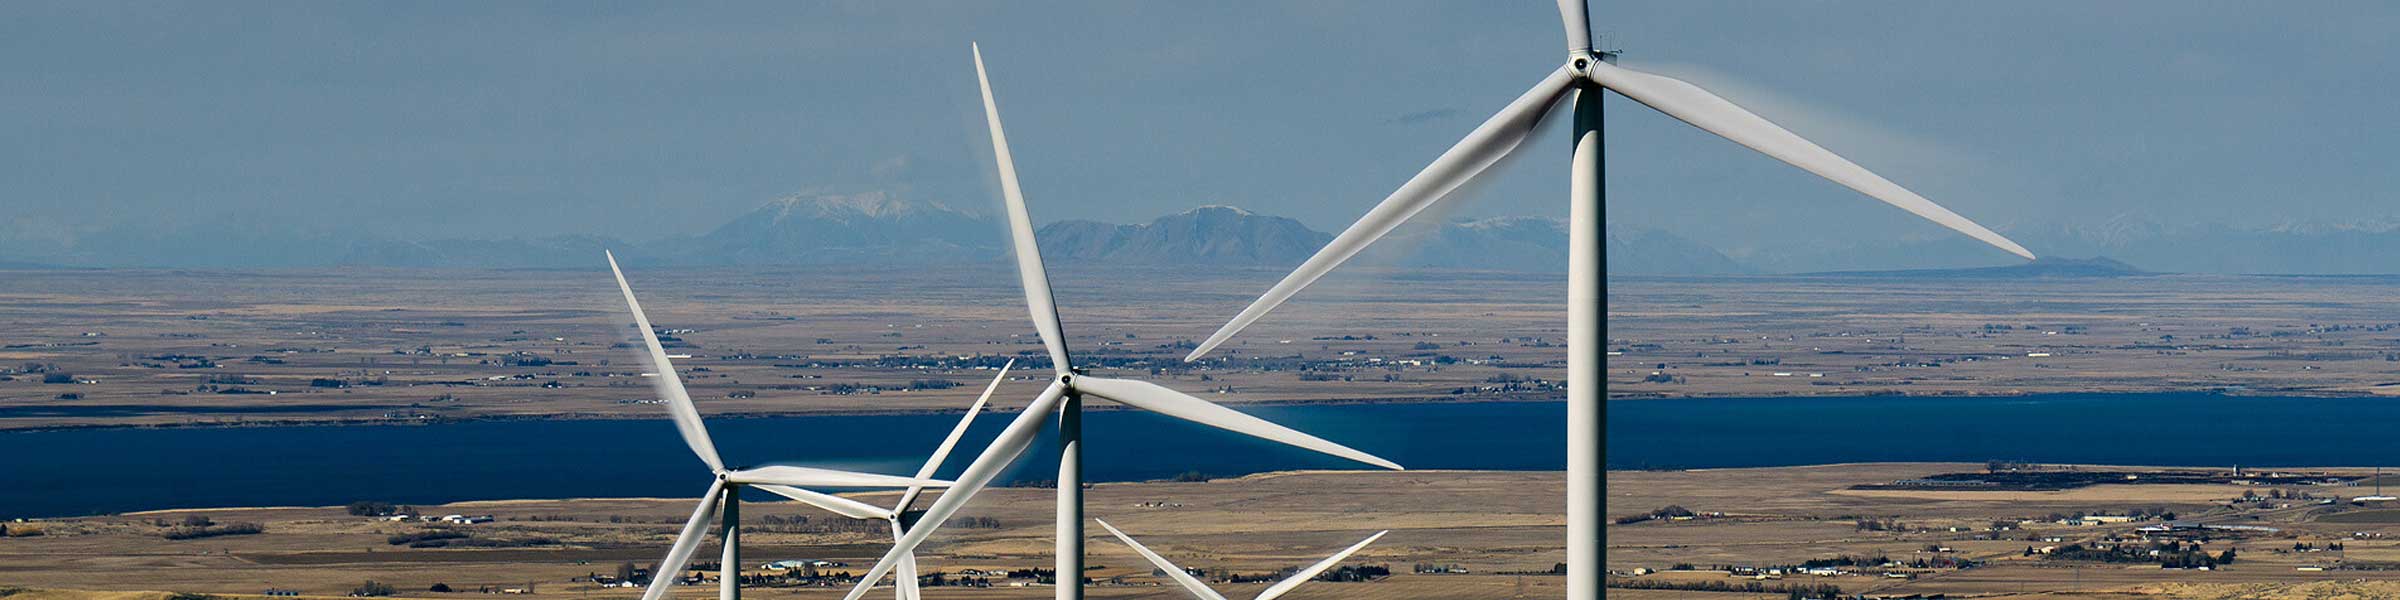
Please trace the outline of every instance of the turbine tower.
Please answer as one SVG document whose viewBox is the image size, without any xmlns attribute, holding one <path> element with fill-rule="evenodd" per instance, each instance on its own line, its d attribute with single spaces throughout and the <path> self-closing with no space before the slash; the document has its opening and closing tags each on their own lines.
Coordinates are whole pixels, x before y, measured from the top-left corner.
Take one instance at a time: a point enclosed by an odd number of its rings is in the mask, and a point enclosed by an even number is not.
<svg viewBox="0 0 2400 600">
<path fill-rule="evenodd" d="M 1403 468 L 1396 463 L 1150 382 L 1085 375 L 1073 366 L 1010 152 L 978 46 L 974 58 L 1007 212 L 1014 253 L 1029 313 L 1057 376 L 958 478 L 877 564 L 869 570 L 845 600 L 857 600 L 976 493 L 1030 445 L 1044 416 L 1059 410 L 1060 457 L 1057 484 L 1056 597 L 1060 600 L 1081 600 L 1083 570 L 1081 400 L 1090 396 L 1184 420 L 1394 470 Z"/>
<path fill-rule="evenodd" d="M 715 477 L 666 557 L 657 566 L 643 600 L 661 600 L 680 577 L 700 543 L 711 515 L 721 515 L 722 554 L 720 571 L 720 600 L 739 600 L 738 492 L 747 485 L 779 493 L 805 487 L 869 488 L 919 488 L 948 486 L 948 482 L 930 479 L 927 473 L 913 478 L 786 465 L 768 465 L 746 468 L 726 467 L 660 341 L 611 253 L 605 254 L 646 346 L 645 361 L 653 370 L 653 383 L 685 442 Z"/>
<path fill-rule="evenodd" d="M 1584 0 L 1557 0 L 1567 40 L 1567 61 L 1446 151 L 1194 349 L 1185 360 L 1198 359 L 1413 216 L 1477 176 L 1518 147 L 1535 130 L 1552 107 L 1570 96 L 1574 105 L 1570 186 L 1567 403 L 1568 599 L 1600 598 L 1602 582 L 1604 475 L 1604 283 L 1601 138 L 1603 89 L 1611 90 L 1655 110 L 2026 259 L 2035 258 L 2027 249 L 1708 91 L 1681 80 L 1616 66 L 1614 53 L 1593 51 Z"/>
</svg>

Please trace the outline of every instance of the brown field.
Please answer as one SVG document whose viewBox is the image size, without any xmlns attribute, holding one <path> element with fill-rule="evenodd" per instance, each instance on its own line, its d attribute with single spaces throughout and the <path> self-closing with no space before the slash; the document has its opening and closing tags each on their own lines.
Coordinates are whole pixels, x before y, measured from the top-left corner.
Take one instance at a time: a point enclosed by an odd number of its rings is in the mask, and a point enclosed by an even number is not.
<svg viewBox="0 0 2400 600">
<path fill-rule="evenodd" d="M 1881 555 L 1896 560 L 1950 556 L 1983 561 L 1981 568 L 1865 568 L 1825 577 L 1794 573 L 1768 583 L 1838 584 L 1846 593 L 1885 597 L 1940 593 L 1956 598 L 2375 598 L 2400 585 L 2400 522 L 2341 522 L 2343 516 L 2385 512 L 2341 504 L 2236 502 L 2244 486 L 2177 486 L 2172 500 L 2112 492 L 1952 492 L 1940 497 L 1861 496 L 1844 487 L 1979 469 L 1982 465 L 1897 463 L 1763 469 L 1617 472 L 1611 475 L 1611 513 L 1631 516 L 1668 503 L 1723 516 L 1611 526 L 1608 540 L 1611 571 L 1660 570 L 1634 580 L 1741 583 L 1711 565 L 1764 567 L 1848 555 Z M 480 538 L 551 537 L 557 544 L 513 549 L 423 549 L 387 544 L 386 536 L 440 527 L 348 516 L 340 508 L 280 508 L 168 511 L 40 522 L 40 537 L 0 538 L 0 587 L 254 594 L 271 587 L 335 596 L 368 579 L 391 583 L 409 597 L 447 597 L 422 591 L 437 581 L 457 587 L 532 585 L 539 597 L 630 598 L 636 594 L 571 581 L 579 576 L 657 560 L 690 506 L 687 499 L 583 499 L 465 503 L 424 509 L 428 514 L 493 514 L 498 522 L 462 527 Z M 1089 514 L 1117 524 L 1185 566 L 1258 574 L 1305 563 L 1379 529 L 1394 531 L 1349 563 L 1390 565 L 1397 575 L 1374 583 L 1311 583 L 1294 598 L 1553 598 L 1562 594 L 1557 576 L 1504 574 L 1545 569 L 1560 560 L 1557 473 L 1434 471 L 1277 473 L 1206 482 L 1103 484 L 1091 490 Z M 2274 527 L 2274 532 L 2216 534 L 2203 544 L 2209 552 L 2238 551 L 2239 561 L 2212 571 L 2161 570 L 2158 565 L 2061 560 L 2023 554 L 2028 547 L 2134 539 L 2148 522 L 2069 526 L 2040 520 L 2051 513 L 2116 513 L 2162 507 L 2192 522 Z M 998 519 L 999 528 L 945 528 L 922 555 L 927 571 L 1035 567 L 1049 562 L 1050 490 L 990 489 L 963 515 Z M 864 566 L 885 547 L 876 532 L 806 532 L 767 525 L 766 516 L 836 518 L 782 502 L 747 504 L 746 558 L 751 564 L 786 558 L 823 558 Z M 1093 577 L 1122 583 L 1095 587 L 1094 598 L 1180 597 L 1104 531 L 1090 527 Z M 265 524 L 264 534 L 177 541 L 160 539 L 156 522 L 192 515 Z M 1047 596 L 1047 588 L 933 589 L 940 598 L 1030 598 Z M 1620 589 L 1625 598 L 1752 598 L 1747 594 Z M 831 598 L 838 588 L 758 588 L 752 597 Z M 1421 563 L 1457 565 L 1467 574 L 1415 575 L 1410 566 Z M 1892 530 L 1867 531 L 1857 525 L 1867 518 L 1898 523 Z M 1222 586 L 1234 598 L 1257 592 L 1259 584 Z M 2294 543 L 2322 548 L 2338 541 L 2341 551 L 2293 552 Z M 2356 491 L 2304 486 L 2285 491 L 2309 493 Z M 2327 469 L 2314 472 L 2355 477 L 2360 469 Z M 714 588 L 684 589 L 682 597 L 707 596 Z M 2219 488 L 2226 493 L 2208 497 L 2195 488 Z"/>
<path fill-rule="evenodd" d="M 350 270 L 290 272 L 0 271 L 0 429 L 88 426 L 232 425 L 301 422 L 360 422 L 498 418 L 655 418 L 660 415 L 630 347 L 630 319 L 605 269 L 587 272 Z M 962 410 L 1006 358 L 1020 358 L 1019 378 L 1039 378 L 1047 368 L 1012 281 L 996 262 L 991 269 L 873 272 L 636 270 L 628 274 L 655 324 L 683 342 L 671 344 L 704 413 L 719 415 Z M 1181 352 L 1243 302 L 1228 290 L 1270 276 L 1264 271 L 1209 276 L 1117 269 L 1100 274 L 1145 281 L 1140 287 L 1067 276 L 1056 287 L 1078 355 L 1096 372 L 1160 370 L 1152 379 L 1228 402 L 1494 400 L 1556 397 L 1547 384 L 1488 385 L 1501 373 L 1542 379 L 1557 350 L 1532 341 L 1555 327 L 1549 306 L 1484 293 L 1524 287 L 1524 280 L 1473 274 L 1454 285 L 1422 286 L 1403 300 L 1409 321 L 1359 319 L 1342 305 L 1298 306 L 1282 323 L 1236 342 L 1211 363 L 1185 365 Z M 1343 298 L 1385 282 L 1369 278 L 1327 288 L 1325 298 Z M 1339 320 L 1315 335 L 1373 335 L 1375 340 L 1316 340 L 1290 335 Z M 1432 364 L 1436 355 L 1457 355 L 1478 363 L 1496 355 L 1521 364 Z M 1030 398 L 1002 397 L 995 407 L 1020 406 Z M 1527 344 L 1495 344 L 1499 337 L 1523 337 Z"/>
<path fill-rule="evenodd" d="M 390 583 L 412 597 L 443 597 L 423 591 L 438 582 L 457 587 L 533 585 L 541 597 L 636 597 L 638 593 L 568 582 L 588 573 L 612 573 L 620 562 L 655 563 L 690 510 L 690 499 L 585 499 L 581 500 L 480 502 L 423 508 L 429 514 L 492 514 L 497 522 L 463 527 L 481 537 L 552 536 L 563 545 L 510 549 L 418 549 L 387 544 L 387 536 L 435 527 L 350 516 L 338 507 L 166 511 L 41 522 L 42 537 L 0 538 L 0 585 L 58 589 L 157 590 L 252 595 L 271 587 L 335 597 L 368 579 Z M 1509 597 L 1521 585 L 1538 597 L 1559 595 L 1557 576 L 1492 576 L 1498 570 L 1544 570 L 1561 558 L 1556 500 L 1564 492 L 1556 473 L 1396 472 L 1277 473 L 1199 483 L 1102 484 L 1089 491 L 1089 514 L 1117 525 L 1186 566 L 1257 573 L 1306 564 L 1384 528 L 1394 532 L 1354 557 L 1349 564 L 1389 564 L 1404 574 L 1373 583 L 1313 583 L 1294 598 L 1384 597 L 1399 598 Z M 1051 490 L 1000 488 L 988 490 L 961 516 L 997 518 L 1001 528 L 945 529 L 921 554 L 926 570 L 1047 567 L 1051 548 Z M 745 504 L 745 562 L 812 557 L 844 561 L 861 570 L 885 549 L 888 538 L 860 533 L 794 533 L 765 524 L 767 516 L 840 519 L 787 502 Z M 1150 566 L 1095 525 L 1089 543 L 1095 578 L 1126 576 L 1136 585 L 1099 587 L 1095 598 L 1182 597 L 1149 576 Z M 175 521 L 196 513 L 218 522 L 262 522 L 267 533 L 181 541 L 161 540 L 155 520 Z M 1049 589 L 937 589 L 930 597 L 1047 597 Z M 1405 573 L 1415 561 L 1463 564 L 1474 574 L 1432 576 Z M 751 597 L 838 597 L 841 589 L 765 589 L 752 590 Z M 1264 584 L 1227 584 L 1219 588 L 1230 595 L 1254 595 Z M 711 587 L 688 589 L 685 598 L 715 593 Z M 865 494 L 869 502 L 890 503 L 889 495 Z"/>
</svg>

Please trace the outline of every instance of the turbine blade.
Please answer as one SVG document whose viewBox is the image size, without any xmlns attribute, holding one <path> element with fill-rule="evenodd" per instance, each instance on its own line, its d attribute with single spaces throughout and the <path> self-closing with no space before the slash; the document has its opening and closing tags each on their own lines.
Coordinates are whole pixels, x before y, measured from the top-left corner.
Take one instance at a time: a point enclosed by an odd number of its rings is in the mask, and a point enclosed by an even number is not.
<svg viewBox="0 0 2400 600">
<path fill-rule="evenodd" d="M 1169 416 L 1394 470 L 1404 470 L 1401 466 L 1388 460 L 1273 423 L 1160 385 L 1142 381 L 1084 376 L 1074 380 L 1077 391 Z"/>
<path fill-rule="evenodd" d="M 901 556 L 895 572 L 896 588 L 896 597 L 900 600 L 915 600 L 921 596 L 918 587 L 918 567 L 913 553 Z M 896 519 L 893 523 L 894 536 L 896 541 L 900 538 L 902 532 Z"/>
<path fill-rule="evenodd" d="M 909 555 L 1028 447 L 1039 432 L 1046 417 L 1058 404 L 1066 391 L 1065 383 L 1054 380 L 962 473 L 956 483 L 927 509 L 885 555 L 862 578 L 845 600 L 858 600 L 882 577 L 895 567 L 900 557 Z"/>
<path fill-rule="evenodd" d="M 1021 282 L 1031 318 L 1059 374 L 1064 375 L 1071 373 L 1071 363 L 1064 343 L 1062 329 L 1023 195 L 979 48 L 975 46 L 973 51 L 981 95 L 1007 209 L 1008 223 Z"/>
<path fill-rule="evenodd" d="M 1327 558 L 1304 569 L 1261 592 L 1254 600 L 1272 600 L 1281 596 L 1341 562 L 1356 552 L 1388 533 L 1388 529 L 1374 534 L 1359 542 Z"/>
<path fill-rule="evenodd" d="M 657 566 L 653 573 L 653 580 L 643 596 L 643 600 L 659 600 L 665 597 L 670 587 L 680 578 L 685 567 L 699 546 L 708 522 L 712 519 L 724 495 L 726 482 L 720 479 L 713 482 L 667 555 Z"/>
<path fill-rule="evenodd" d="M 730 471 L 725 475 L 728 482 L 738 484 L 768 484 L 803 487 L 906 488 L 912 486 L 948 487 L 951 482 L 945 481 L 787 465 L 769 465 Z"/>
<path fill-rule="evenodd" d="M 1586 0 L 1557 0 L 1558 9 L 1565 28 L 1568 48 L 1570 56 L 1582 56 L 1589 52 L 1593 46 L 1589 35 L 1590 27 L 1587 15 Z"/>
<path fill-rule="evenodd" d="M 682 438 L 698 457 L 715 472 L 723 472 L 724 466 L 703 423 L 670 360 L 611 252 L 604 251 L 612 271 L 646 345 L 648 361 L 656 372 L 653 383 L 660 396 L 664 400 Z"/>
<path fill-rule="evenodd" d="M 1120 530 L 1100 519 L 1093 519 L 1123 542 L 1160 569 L 1198 600 L 1227 600 L 1224 596 L 1209 588 L 1202 582 L 1171 562 L 1141 544 Z"/>
<path fill-rule="evenodd" d="M 831 512 L 856 519 L 880 519 L 889 518 L 893 515 L 892 511 L 840 496 L 787 486 L 768 484 L 753 487 Z"/>
<path fill-rule="evenodd" d="M 980 396 L 967 410 L 960 420 L 916 474 L 918 479 L 928 479 L 934 476 L 949 454 L 967 431 L 1012 367 L 1014 360 L 1007 361 Z M 924 490 L 923 486 L 911 486 L 891 511 L 896 514 L 906 511 Z"/>
<path fill-rule="evenodd" d="M 1715 94 L 1682 80 L 1602 63 L 1591 66 L 1590 80 L 1675 118 L 1929 220 L 2026 259 L 2035 259 L 2035 255 L 2020 245 L 1992 231 L 1791 132 Z"/>
<path fill-rule="evenodd" d="M 1573 81 L 1569 69 L 1560 67 L 1471 132 L 1362 217 L 1194 349 L 1184 360 L 1198 359 L 1389 232 L 1508 155 L 1524 141 Z"/>
</svg>

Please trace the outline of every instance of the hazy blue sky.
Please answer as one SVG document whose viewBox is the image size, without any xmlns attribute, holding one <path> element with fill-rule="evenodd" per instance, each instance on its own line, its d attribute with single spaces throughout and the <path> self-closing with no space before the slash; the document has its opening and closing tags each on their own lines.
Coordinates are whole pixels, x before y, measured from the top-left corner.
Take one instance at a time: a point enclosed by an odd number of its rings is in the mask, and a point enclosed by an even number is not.
<svg viewBox="0 0 2400 600">
<path fill-rule="evenodd" d="M 1547 1 L 1225 3 L 1108 1 L 1063 3 L 842 2 L 676 5 L 583 2 L 307 3 L 0 2 L 0 236 L 117 226 L 361 231 L 411 237 L 601 234 L 636 239 L 703 231 L 767 200 L 802 190 L 907 187 L 917 196 L 984 211 L 993 205 L 987 143 L 979 123 L 967 42 L 983 42 L 1038 220 L 1084 217 L 1130 222 L 1203 203 L 1239 204 L 1332 230 L 1346 224 L 1475 124 L 1554 66 L 1562 55 L 1559 25 Z M 1622 64 L 1693 78 L 1967 215 L 2004 230 L 2119 216 L 2261 224 L 2391 219 L 2400 129 L 2395 103 L 2400 5 L 2386 2 L 1998 1 L 1595 1 L 1592 21 L 1628 51 Z M 1737 250 L 1807 238 L 1882 239 L 1942 235 L 1883 206 L 1620 100 L 1608 131 L 1611 216 Z M 1552 131 L 1493 183 L 1450 205 L 1451 216 L 1563 213 L 1565 137 Z"/>
</svg>

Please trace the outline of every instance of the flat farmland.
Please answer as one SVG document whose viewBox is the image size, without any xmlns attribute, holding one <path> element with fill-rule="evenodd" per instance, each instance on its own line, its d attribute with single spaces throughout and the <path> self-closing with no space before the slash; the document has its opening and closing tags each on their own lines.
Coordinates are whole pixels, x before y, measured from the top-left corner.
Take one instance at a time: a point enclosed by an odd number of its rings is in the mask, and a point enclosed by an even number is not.
<svg viewBox="0 0 2400 600">
<path fill-rule="evenodd" d="M 587 271 L 0 271 L 0 429 L 552 418 L 655 418 L 658 414 L 630 349 L 631 324 L 604 270 Z M 1810 277 L 1624 278 L 1611 281 L 1609 393 L 1618 398 L 1896 394 L 1921 396 L 2214 390 L 2237 394 L 2350 396 L 2400 393 L 2399 279 L 2166 276 L 1985 279 L 1833 276 Z M 1331 279 L 1200 364 L 1180 361 L 1185 351 L 1280 275 L 1279 270 L 1172 271 L 1107 268 L 1073 270 L 1057 284 L 1069 336 L 1095 373 L 1141 375 L 1230 403 L 1397 402 L 1556 399 L 1563 365 L 1560 277 L 1510 273 L 1364 270 Z M 1016 358 L 1029 382 L 1047 368 L 1004 265 L 907 270 L 641 269 L 629 273 L 655 323 L 670 337 L 704 413 L 716 415 L 950 411 L 964 407 L 998 364 Z"/>
<path fill-rule="evenodd" d="M 1846 488 L 1983 468 L 1972 464 L 1907 463 L 1693 471 L 1612 472 L 1610 514 L 1627 519 L 1673 503 L 1698 517 L 1620 522 L 1608 529 L 1608 565 L 1623 585 L 1827 585 L 1876 598 L 1934 594 L 1977 598 L 2370 598 L 2400 585 L 2400 524 L 2346 522 L 2338 517 L 2386 510 L 2297 499 L 2357 488 L 2228 486 L 2223 497 L 2165 500 L 2057 492 L 1954 492 L 1938 499 L 1838 494 Z M 623 498 L 476 502 L 420 507 L 426 514 L 491 514 L 495 522 L 470 525 L 398 523 L 346 514 L 339 506 L 166 511 L 9 524 L 42 530 L 40 536 L 0 538 L 0 586 L 91 592 L 169 591 L 242 596 L 273 588 L 334 597 L 367 580 L 390 583 L 405 597 L 450 597 L 424 591 L 439 582 L 455 589 L 530 587 L 535 598 L 632 598 L 635 591 L 598 587 L 583 577 L 655 562 L 690 509 L 690 499 Z M 1180 564 L 1212 573 L 1262 576 L 1306 563 L 1381 529 L 1392 532 L 1345 564 L 1389 567 L 1394 575 L 1369 582 L 1318 582 L 1302 588 L 1295 598 L 1556 598 L 1562 594 L 1560 577 L 1540 573 L 1562 559 L 1556 506 L 1563 484 L 1558 473 L 1457 471 L 1395 472 L 1276 472 L 1207 482 L 1110 483 L 1091 488 L 1089 515 L 1114 523 Z M 995 488 L 961 514 L 983 524 L 944 528 L 920 555 L 928 572 L 1004 571 L 1049 565 L 1051 489 Z M 785 502 L 754 502 L 745 507 L 745 563 L 807 558 L 847 563 L 826 571 L 861 569 L 886 546 L 885 532 Z M 1098 527 L 1088 529 L 1095 598 L 1180 598 L 1140 559 Z M 2163 569 L 2158 564 L 2061 558 L 2047 549 L 2066 546 L 2141 545 L 2170 539 L 2239 558 L 2209 570 Z M 258 522 L 265 532 L 190 540 L 164 540 L 161 533 L 196 515 L 219 523 Z M 508 548 L 410 547 L 390 540 L 439 530 L 483 540 L 542 540 Z M 936 587 L 929 598 L 1046 598 L 1048 587 L 988 588 Z M 2151 510 L 2175 512 L 2184 534 L 2152 532 L 2170 521 L 2159 518 L 2074 524 L 2053 520 L 2071 514 L 2120 515 Z M 834 598 L 841 588 L 758 586 L 752 597 Z M 1624 598 L 1738 598 L 1758 594 L 1623 589 Z M 1798 564 L 1873 556 L 1882 563 L 1846 565 L 1822 575 L 1801 573 Z M 1263 583 L 1224 583 L 1219 589 L 1236 597 L 1255 593 Z M 2372 471 L 2329 467 L 2309 474 L 2354 479 Z M 1727 569 L 1784 569 L 1772 579 L 1727 573 Z M 862 502 L 889 502 L 890 494 L 855 494 Z M 681 589 L 680 598 L 714 593 L 704 586 Z M 1457 573 L 1418 573 L 1419 564 Z M 60 600 L 88 597 L 42 591 Z M 2055 469 L 2144 469 L 2050 466 Z"/>
</svg>

